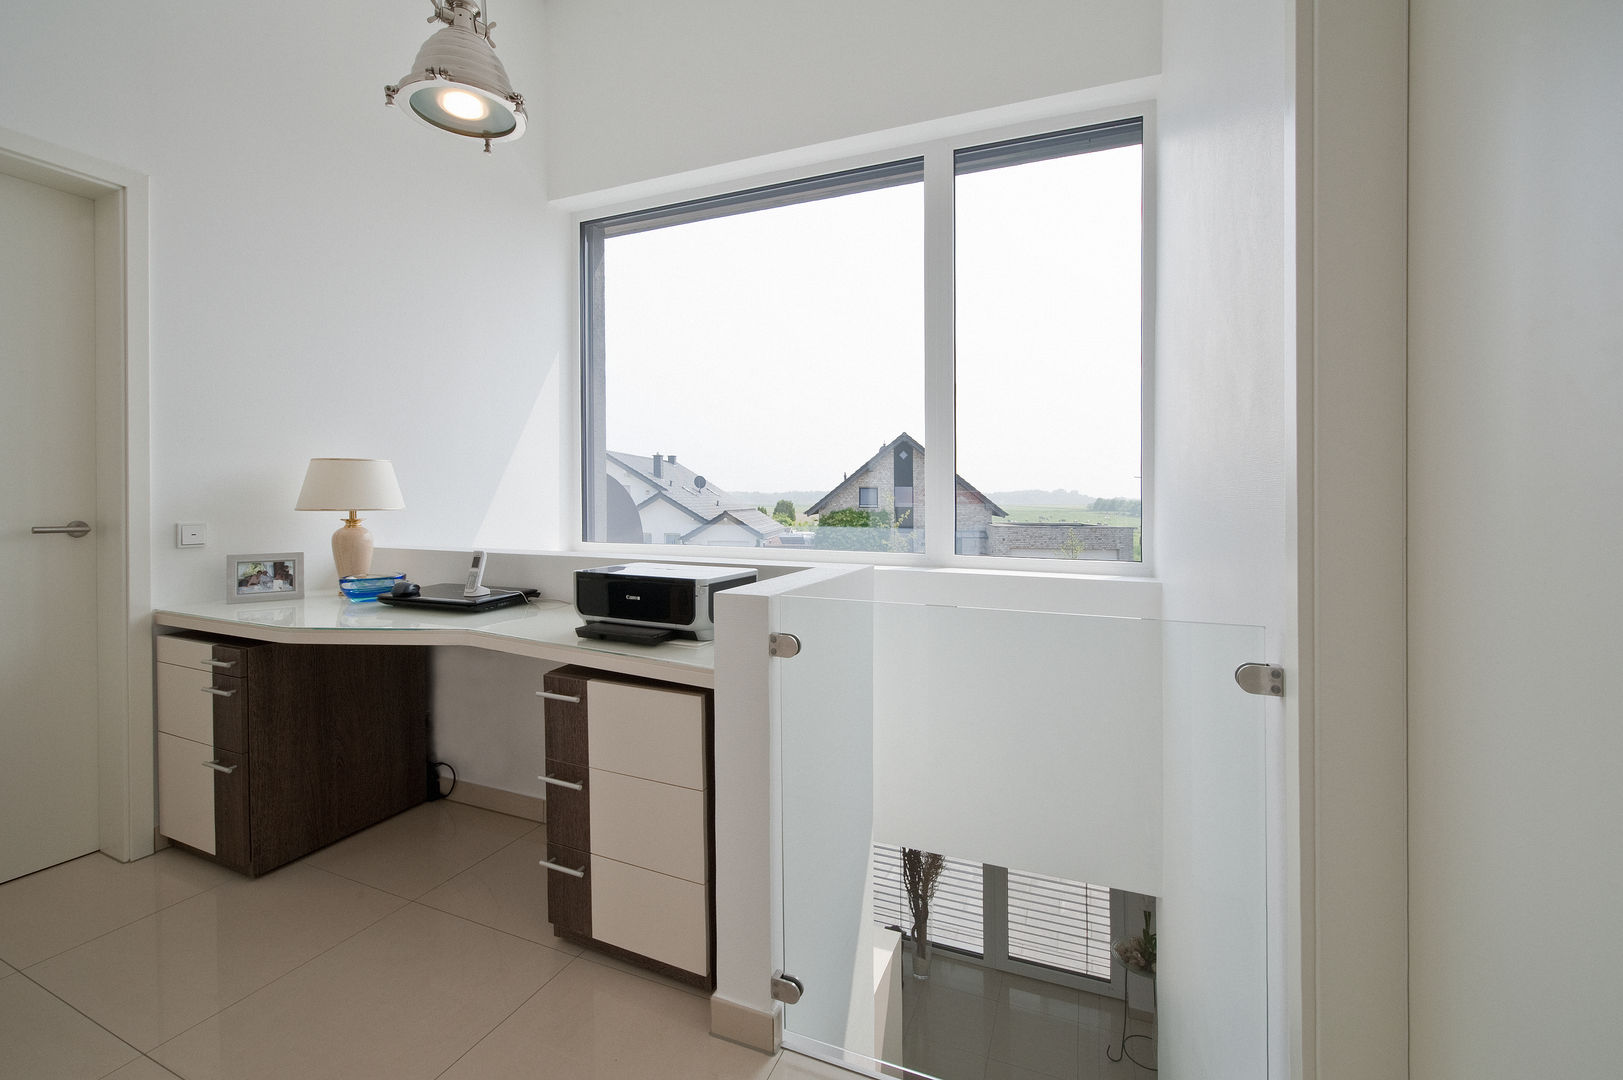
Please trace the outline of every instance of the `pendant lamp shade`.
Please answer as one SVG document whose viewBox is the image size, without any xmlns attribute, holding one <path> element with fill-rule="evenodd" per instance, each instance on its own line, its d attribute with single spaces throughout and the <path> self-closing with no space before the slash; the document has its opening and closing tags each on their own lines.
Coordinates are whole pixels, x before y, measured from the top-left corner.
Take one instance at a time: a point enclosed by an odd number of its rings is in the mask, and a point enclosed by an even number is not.
<svg viewBox="0 0 1623 1080">
<path fill-rule="evenodd" d="M 526 112 L 522 95 L 514 91 L 489 35 L 495 25 L 482 17 L 476 0 L 432 0 L 435 12 L 429 21 L 447 24 L 432 34 L 419 51 L 411 71 L 395 85 L 385 86 L 386 105 L 400 105 L 405 114 L 422 123 L 453 134 L 484 140 L 486 153 L 493 141 L 520 138 L 526 127 Z"/>
</svg>

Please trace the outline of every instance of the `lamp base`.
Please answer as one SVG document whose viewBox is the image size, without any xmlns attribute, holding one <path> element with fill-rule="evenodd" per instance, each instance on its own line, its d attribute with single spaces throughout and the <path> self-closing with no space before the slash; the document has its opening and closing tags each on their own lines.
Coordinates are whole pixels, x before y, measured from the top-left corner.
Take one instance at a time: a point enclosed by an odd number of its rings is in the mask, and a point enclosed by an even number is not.
<svg viewBox="0 0 1623 1080">
<path fill-rule="evenodd" d="M 332 536 L 332 551 L 337 574 L 340 579 L 347 576 L 360 576 L 369 572 L 374 545 L 371 532 L 361 524 L 361 520 L 352 514 Z"/>
</svg>

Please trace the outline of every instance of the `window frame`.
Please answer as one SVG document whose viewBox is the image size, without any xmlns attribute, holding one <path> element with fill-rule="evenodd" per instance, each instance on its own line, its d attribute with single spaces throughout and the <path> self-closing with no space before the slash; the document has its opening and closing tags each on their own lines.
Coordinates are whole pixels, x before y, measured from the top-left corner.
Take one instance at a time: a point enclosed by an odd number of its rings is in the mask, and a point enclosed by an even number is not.
<svg viewBox="0 0 1623 1080">
<path fill-rule="evenodd" d="M 751 199 L 775 188 L 815 183 L 825 177 L 923 162 L 924 193 L 924 430 L 926 491 L 955 491 L 956 455 L 954 184 L 958 152 L 1139 118 L 1142 125 L 1142 202 L 1140 284 L 1140 561 L 1044 559 L 957 554 L 956 502 L 926 521 L 923 552 L 840 551 L 806 547 L 705 548 L 706 557 L 731 556 L 755 561 L 818 562 L 1147 579 L 1155 575 L 1155 356 L 1157 199 L 1157 121 L 1154 101 L 1133 98 L 1083 112 L 1069 110 L 996 126 L 975 126 L 964 118 L 939 124 L 949 133 L 923 141 L 897 139 L 860 154 L 819 156 L 814 148 L 784 156 L 803 160 L 799 166 L 772 170 L 744 163 L 711 171 L 720 178 L 700 185 L 683 184 L 682 178 L 650 183 L 639 197 L 578 209 L 573 220 L 578 243 L 576 276 L 578 364 L 575 385 L 576 421 L 563 459 L 573 472 L 565 487 L 575 495 L 567 524 L 569 550 L 615 557 L 681 557 L 694 554 L 687 545 L 631 545 L 585 539 L 588 511 L 594 497 L 585 465 L 591 455 L 602 453 L 601 402 L 604 391 L 602 339 L 593 312 L 594 292 L 587 282 L 602 259 L 601 232 L 590 238 L 588 227 L 612 218 L 676 224 L 682 207 L 704 201 L 718 206 L 732 199 Z"/>
</svg>

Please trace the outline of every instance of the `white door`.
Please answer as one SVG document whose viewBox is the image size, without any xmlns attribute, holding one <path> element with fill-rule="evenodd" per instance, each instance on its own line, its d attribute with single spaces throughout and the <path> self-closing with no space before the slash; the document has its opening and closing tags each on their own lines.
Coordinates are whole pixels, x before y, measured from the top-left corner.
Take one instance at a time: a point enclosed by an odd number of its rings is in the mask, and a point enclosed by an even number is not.
<svg viewBox="0 0 1623 1080">
<path fill-rule="evenodd" d="M 34 534 L 32 527 L 95 521 L 95 323 L 93 203 L 86 199 L 0 173 L 0 435 L 0 763 L 0 882 L 98 849 L 97 742 L 97 535 Z"/>
</svg>

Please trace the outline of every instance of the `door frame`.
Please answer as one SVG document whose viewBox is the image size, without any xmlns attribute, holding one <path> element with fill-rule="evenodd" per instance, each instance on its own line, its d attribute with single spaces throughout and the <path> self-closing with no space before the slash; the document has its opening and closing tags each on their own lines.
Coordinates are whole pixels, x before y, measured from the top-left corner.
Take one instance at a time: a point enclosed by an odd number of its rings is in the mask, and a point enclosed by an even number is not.
<svg viewBox="0 0 1623 1080">
<path fill-rule="evenodd" d="M 151 622 L 149 266 L 148 177 L 139 173 L 0 126 L 0 173 L 89 199 L 94 207 L 96 491 L 94 511 L 98 538 L 96 663 L 98 716 L 98 806 L 100 851 L 123 862 L 153 853 L 155 812 Z"/>
</svg>

